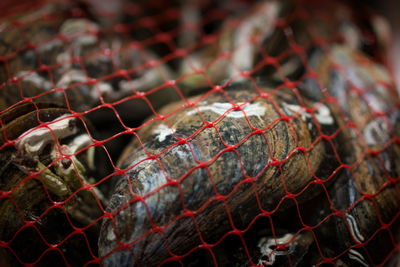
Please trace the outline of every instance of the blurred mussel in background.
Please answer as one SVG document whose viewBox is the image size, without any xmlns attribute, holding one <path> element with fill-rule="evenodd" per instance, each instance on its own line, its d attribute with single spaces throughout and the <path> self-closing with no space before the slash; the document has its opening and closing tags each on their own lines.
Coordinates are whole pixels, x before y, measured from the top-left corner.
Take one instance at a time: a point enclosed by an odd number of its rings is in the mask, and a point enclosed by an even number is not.
<svg viewBox="0 0 400 267">
<path fill-rule="evenodd" d="M 387 51 L 391 44 L 390 29 L 386 21 L 369 7 L 358 2 L 298 0 L 230 1 L 97 1 L 84 0 L 52 3 L 44 1 L 35 8 L 0 21 L 0 48 L 1 172 L 0 224 L 2 244 L 0 254 L 3 265 L 35 262 L 45 265 L 56 260 L 73 265 L 81 265 L 93 260 L 107 265 L 152 265 L 156 264 L 198 266 L 229 265 L 308 266 L 329 262 L 341 266 L 390 264 L 398 243 L 398 218 L 399 139 L 400 133 L 398 92 L 387 69 Z"/>
<path fill-rule="evenodd" d="M 236 134 L 234 125 L 216 135 L 206 134 L 207 130 L 196 124 L 196 120 L 181 114 L 180 107 L 186 109 L 193 100 L 176 104 L 168 111 L 159 111 L 169 124 L 162 124 L 164 119 L 154 118 L 144 128 L 137 132 L 134 145 L 125 151 L 121 167 L 127 168 L 127 173 L 120 176 L 115 193 L 108 210 L 116 215 L 105 220 L 99 243 L 101 255 L 106 254 L 105 265 L 159 264 L 164 261 L 182 261 L 189 265 L 193 259 L 188 251 L 205 242 L 213 245 L 196 249 L 198 264 L 228 262 L 222 255 L 230 253 L 234 246 L 218 239 L 208 242 L 207 234 L 214 235 L 219 231 L 230 234 L 226 239 L 236 239 L 239 248 L 232 257 L 238 265 L 251 263 L 281 266 L 318 264 L 327 261 L 343 266 L 383 264 L 396 249 L 396 220 L 399 200 L 397 187 L 399 171 L 398 122 L 399 97 L 389 73 L 383 66 L 388 45 L 385 26 L 377 22 L 380 17 L 366 8 L 355 8 L 340 2 L 330 1 L 322 3 L 311 1 L 296 2 L 281 6 L 282 2 L 267 1 L 259 2 L 242 17 L 229 16 L 218 26 L 217 35 L 209 44 L 202 44 L 188 55 L 183 64 L 181 88 L 193 90 L 192 85 L 209 88 L 234 82 L 260 85 L 260 81 L 272 84 L 288 84 L 303 98 L 313 102 L 316 113 L 322 117 L 330 115 L 335 127 L 328 131 L 319 124 L 304 129 L 304 135 L 313 128 L 318 128 L 319 137 L 326 140 L 329 153 L 320 153 L 327 173 L 318 173 L 294 200 L 268 194 L 275 205 L 281 200 L 306 207 L 300 211 L 282 204 L 273 215 L 276 223 L 266 220 L 264 234 L 243 237 L 232 229 L 237 215 L 241 218 L 261 216 L 270 217 L 258 210 L 257 203 L 247 205 L 246 199 L 240 202 L 245 208 L 236 213 L 235 208 L 222 201 L 220 209 L 210 203 L 204 209 L 196 210 L 193 216 L 185 216 L 186 206 L 184 184 L 194 182 L 189 158 L 194 157 L 207 167 L 196 168 L 196 175 L 210 181 L 230 179 L 216 173 L 199 173 L 217 162 L 222 170 L 231 170 L 232 161 L 223 157 L 226 147 L 214 148 L 228 132 L 238 140 L 246 140 Z M 229 105 L 222 100 L 208 103 L 206 96 L 203 101 L 195 104 L 206 122 L 220 122 L 207 117 L 208 111 L 222 115 L 222 121 L 230 117 Z M 191 143 L 200 138 L 209 155 L 218 155 L 215 163 L 203 162 Z M 304 117 L 313 117 L 302 113 L 302 105 L 286 102 L 290 115 L 300 114 Z M 187 161 L 189 174 L 176 182 L 172 177 L 181 172 Z M 239 156 L 241 160 L 266 157 L 257 154 L 258 145 L 254 145 L 253 155 Z M 180 122 L 189 127 L 191 134 L 180 136 Z M 282 177 L 301 183 L 305 177 L 287 174 Z M 213 214 L 225 214 L 225 207 L 234 223 Z M 270 147 L 284 145 L 267 136 Z M 174 171 L 174 157 L 179 157 L 180 172 Z M 225 193 L 234 195 L 242 192 L 239 187 Z M 292 225 L 284 222 L 299 217 L 299 222 Z M 203 201 L 213 200 L 212 193 L 208 197 L 198 196 Z M 272 186 L 274 191 L 284 188 L 281 184 Z M 206 222 L 209 232 L 203 230 L 202 220 Z M 190 144 L 190 149 L 180 148 L 184 144 Z M 244 228 L 252 220 L 243 220 Z M 119 245 L 130 243 L 130 249 Z M 264 172 L 259 176 L 274 177 Z M 228 224 L 222 231 L 224 220 Z M 270 165 L 261 163 L 267 170 Z M 195 75 L 186 76 L 191 70 Z M 285 140 L 282 134 L 277 140 Z M 225 89 L 229 96 L 230 86 Z M 179 122 L 174 123 L 176 114 Z M 202 241 L 194 236 L 201 235 Z M 162 149 L 153 153 L 152 149 Z M 171 135 L 173 142 L 166 137 Z M 264 25 L 261 31 L 258 25 Z"/>
</svg>

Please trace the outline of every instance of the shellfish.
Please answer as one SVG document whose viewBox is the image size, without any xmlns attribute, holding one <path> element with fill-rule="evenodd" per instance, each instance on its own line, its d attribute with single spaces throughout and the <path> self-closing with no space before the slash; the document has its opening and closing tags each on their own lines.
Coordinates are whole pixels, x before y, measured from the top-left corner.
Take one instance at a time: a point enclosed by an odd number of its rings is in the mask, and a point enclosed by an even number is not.
<svg viewBox="0 0 400 267">
<path fill-rule="evenodd" d="M 399 209 L 398 184 L 400 147 L 397 140 L 399 133 L 399 98 L 385 69 L 369 59 L 362 53 L 345 46 L 333 45 L 324 56 L 310 60 L 319 75 L 324 91 L 309 80 L 298 90 L 303 97 L 300 101 L 292 91 L 263 89 L 264 93 L 236 90 L 213 94 L 168 106 L 136 133 L 136 139 L 121 156 L 120 165 L 123 174 L 118 177 L 116 188 L 108 209 L 109 215 L 103 223 L 99 241 L 99 253 L 106 265 L 153 265 L 181 259 L 198 248 L 209 249 L 214 247 L 214 242 L 243 229 L 259 215 L 275 213 L 282 200 L 294 195 L 301 207 L 300 213 L 306 224 L 313 229 L 313 237 L 306 231 L 294 235 L 293 229 L 278 237 L 302 245 L 295 251 L 285 252 L 273 251 L 269 246 L 278 239 L 265 238 L 259 240 L 260 250 L 266 253 L 263 263 L 278 264 L 274 259 L 279 255 L 281 262 L 300 253 L 301 257 L 289 261 L 298 264 L 304 260 L 311 264 L 318 264 L 328 258 L 340 265 L 364 265 L 384 263 L 388 254 L 396 248 L 391 238 L 397 227 L 396 216 Z M 330 177 L 321 181 L 321 170 L 327 167 L 332 165 L 326 173 Z M 329 137 L 331 145 L 322 144 L 321 133 Z M 387 234 L 381 230 L 386 224 L 391 230 Z M 333 95 L 337 102 L 328 103 Z M 308 96 L 317 104 L 310 104 Z M 374 253 L 378 249 L 383 253 Z"/>
<path fill-rule="evenodd" d="M 99 240 L 99 253 L 105 265 L 156 265 L 169 258 L 180 257 L 196 246 L 210 246 L 225 234 L 238 229 L 244 229 L 260 213 L 273 211 L 284 197 L 293 196 L 305 188 L 325 166 L 321 164 L 325 158 L 334 157 L 332 150 L 319 136 L 318 128 L 335 128 L 335 122 L 328 106 L 324 104 L 314 107 L 305 99 L 298 99 L 292 91 L 283 89 L 276 91 L 266 89 L 263 97 L 249 89 L 208 95 L 202 98 L 190 99 L 189 105 L 181 102 L 170 105 L 160 111 L 162 118 L 155 118 L 135 134 L 138 138 L 124 151 L 119 164 L 122 174 L 117 177 L 116 187 L 107 209 L 107 215 L 103 222 Z"/>
<path fill-rule="evenodd" d="M 202 45 L 187 56 L 187 60 L 182 61 L 179 68 L 179 75 L 187 78 L 183 79 L 182 85 L 190 88 L 207 87 L 211 84 L 218 84 L 227 79 L 240 79 L 243 72 L 251 72 L 262 63 L 260 47 L 267 43 L 267 53 L 270 57 L 274 50 L 276 50 L 280 43 L 276 41 L 276 33 L 274 36 L 277 21 L 288 14 L 293 5 L 292 1 L 261 1 L 247 10 L 245 14 L 237 14 L 229 16 L 222 24 L 221 29 L 217 32 L 215 41 L 210 44 Z M 199 74 L 194 72 L 199 69 L 202 70 Z M 200 46 L 193 42 L 192 46 Z M 182 38 L 187 37 L 183 34 Z"/>
<path fill-rule="evenodd" d="M 19 263 L 36 263 L 40 265 L 44 265 L 56 262 L 66 262 L 70 264 L 81 264 L 91 259 L 99 225 L 95 220 L 101 216 L 101 194 L 88 180 L 91 165 L 93 169 L 93 149 L 91 140 L 82 127 L 79 120 L 71 115 L 64 109 L 53 105 L 43 104 L 21 104 L 2 114 L 0 120 L 2 125 L 0 138 L 1 148 L 0 160 L 1 164 L 0 175 L 0 240 L 3 245 L 0 249 L 0 263 L 6 265 L 13 265 Z"/>
<path fill-rule="evenodd" d="M 133 118 L 138 120 L 149 114 L 150 109 L 142 97 L 135 95 L 138 91 L 148 90 L 160 84 L 164 76 L 172 77 L 167 68 L 162 65 L 155 67 L 148 67 L 145 60 L 156 60 L 156 55 L 144 49 L 134 47 L 125 35 L 105 30 L 84 10 L 80 10 L 83 15 L 77 16 L 72 13 L 71 9 L 77 8 L 78 4 L 47 4 L 34 14 L 29 13 L 22 15 L 18 18 L 19 26 L 6 22 L 0 27 L 4 28 L 0 35 L 0 55 L 3 59 L 0 63 L 0 82 L 2 86 L 0 93 L 0 110 L 3 110 L 21 101 L 28 99 L 35 102 L 50 102 L 65 106 L 76 112 L 85 112 L 99 105 L 116 101 L 129 95 L 137 101 L 138 111 L 131 116 L 141 112 L 145 114 Z M 170 96 L 172 88 L 147 94 L 150 101 L 155 107 L 172 100 Z M 47 12 L 54 14 L 49 18 L 43 20 L 42 15 Z"/>
<path fill-rule="evenodd" d="M 396 215 L 399 211 L 400 206 L 398 190 L 400 170 L 400 148 L 398 140 L 400 133 L 400 112 L 399 107 L 400 99 L 390 75 L 384 67 L 368 58 L 364 53 L 343 45 L 334 45 L 322 53 L 315 52 L 311 61 L 313 68 L 317 71 L 320 84 L 327 91 L 319 89 L 316 81 L 308 80 L 303 88 L 307 94 L 312 95 L 316 101 L 333 96 L 338 100 L 335 104 L 341 115 L 337 117 L 337 121 L 343 135 L 343 140 L 346 145 L 342 160 L 347 166 L 332 187 L 327 191 L 333 206 L 325 199 L 326 209 L 340 212 L 326 222 L 330 229 L 336 228 L 334 234 L 337 244 L 321 245 L 329 247 L 326 257 L 335 257 L 344 252 L 348 260 L 339 259 L 353 264 L 370 265 L 382 264 L 386 257 L 395 246 L 390 237 L 396 230 Z M 386 234 L 381 229 L 386 225 L 391 228 Z M 326 234 L 332 230 L 320 230 Z M 376 253 L 377 249 L 382 252 Z"/>
</svg>

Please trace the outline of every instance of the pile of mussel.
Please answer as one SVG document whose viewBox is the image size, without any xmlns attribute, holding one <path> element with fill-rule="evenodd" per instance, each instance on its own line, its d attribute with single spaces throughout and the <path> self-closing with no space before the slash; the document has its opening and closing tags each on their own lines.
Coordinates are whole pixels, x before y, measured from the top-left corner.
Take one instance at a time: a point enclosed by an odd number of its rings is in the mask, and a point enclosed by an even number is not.
<svg viewBox="0 0 400 267">
<path fill-rule="evenodd" d="M 390 44 L 390 31 L 385 20 L 367 8 L 338 1 L 285 0 L 235 1 L 120 1 L 98 4 L 89 0 L 68 3 L 40 1 L 25 12 L 7 15 L 0 24 L 0 266 L 65 264 L 75 266 L 94 264 L 109 266 L 312 266 L 328 264 L 339 266 L 396 266 L 399 240 L 400 118 L 400 96 L 386 65 L 387 51 Z"/>
</svg>

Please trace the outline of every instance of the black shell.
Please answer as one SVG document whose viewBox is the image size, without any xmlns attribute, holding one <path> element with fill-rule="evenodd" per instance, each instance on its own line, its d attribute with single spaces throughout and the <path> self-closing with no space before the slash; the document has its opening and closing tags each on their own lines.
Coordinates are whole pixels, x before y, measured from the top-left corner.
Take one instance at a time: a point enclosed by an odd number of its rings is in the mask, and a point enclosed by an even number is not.
<svg viewBox="0 0 400 267">
<path fill-rule="evenodd" d="M 315 51 L 310 61 L 320 80 L 306 79 L 297 94 L 289 90 L 263 90 L 264 93 L 239 90 L 213 94 L 171 105 L 160 111 L 160 116 L 156 117 L 135 133 L 136 138 L 123 154 L 119 164 L 124 174 L 117 177 L 117 185 L 108 209 L 111 215 L 104 220 L 99 241 L 99 253 L 105 265 L 153 265 L 181 259 L 199 248 L 205 249 L 238 229 L 243 230 L 265 210 L 279 217 L 280 226 L 286 225 L 283 221 L 299 214 L 305 224 L 311 226 L 313 238 L 309 239 L 309 232 L 304 230 L 293 237 L 293 243 L 304 241 L 300 247 L 272 263 L 287 264 L 289 255 L 293 264 L 317 264 L 325 261 L 324 257 L 331 258 L 336 264 L 345 266 L 382 264 L 396 247 L 392 240 L 399 228 L 396 216 L 399 210 L 398 179 L 400 172 L 400 147 L 398 141 L 400 126 L 399 97 L 386 70 L 362 53 L 341 45 L 334 45 L 323 53 Z M 291 208 L 284 199 L 290 199 L 291 193 L 295 194 L 300 210 Z M 281 234 L 293 234 L 296 230 L 289 225 Z M 268 257 L 268 261 L 279 255 L 273 252 Z M 254 113 L 265 108 L 265 116 Z M 259 251 L 251 250 L 250 256 L 259 255 Z M 241 258 L 242 264 L 251 264 L 245 258 Z M 324 143 L 322 134 L 329 139 Z M 311 104 L 306 98 L 312 99 L 315 103 Z"/>
<path fill-rule="evenodd" d="M 326 195 L 322 196 L 315 209 L 325 210 L 324 216 L 339 210 L 338 214 L 329 218 L 316 229 L 317 239 L 321 241 L 320 246 L 325 252 L 324 257 L 338 257 L 336 264 L 353 264 L 372 265 L 381 264 L 390 252 L 395 249 L 389 233 L 382 230 L 383 224 L 387 224 L 395 236 L 398 226 L 396 215 L 399 211 L 398 178 L 400 174 L 400 145 L 397 139 L 400 135 L 400 112 L 399 107 L 400 99 L 393 82 L 385 68 L 370 59 L 365 54 L 342 45 L 334 45 L 323 52 L 317 50 L 311 57 L 312 67 L 318 73 L 319 81 L 310 79 L 306 80 L 302 92 L 313 97 L 317 102 L 332 96 L 336 98 L 335 107 L 338 111 L 337 122 L 343 135 L 344 150 L 341 159 L 347 167 L 342 168 L 338 177 Z M 323 218 L 309 219 L 315 223 L 321 222 Z M 318 84 L 327 89 L 322 90 Z"/>
<path fill-rule="evenodd" d="M 125 151 L 119 164 L 125 173 L 117 177 L 117 184 L 107 210 L 110 214 L 103 223 L 99 241 L 99 253 L 104 259 L 105 266 L 122 265 L 155 265 L 174 255 L 183 255 L 193 248 L 205 242 L 212 244 L 232 229 L 232 223 L 236 228 L 243 229 L 262 211 L 273 211 L 284 196 L 298 193 L 315 178 L 315 173 L 319 173 L 323 159 L 332 155 L 332 150 L 326 150 L 326 145 L 318 136 L 318 127 L 334 126 L 335 122 L 327 106 L 323 106 L 328 112 L 325 118 L 319 118 L 319 108 L 314 114 L 308 113 L 313 107 L 306 99 L 301 100 L 290 90 L 273 91 L 266 89 L 263 96 L 250 91 L 229 91 L 225 94 L 217 93 L 201 98 L 189 100 L 194 106 L 181 102 L 167 106 L 160 113 L 165 115 L 165 120 L 153 120 L 137 133 L 138 138 Z M 181 110 L 168 114 L 177 109 Z"/>
<path fill-rule="evenodd" d="M 99 226 L 94 220 L 101 216 L 99 201 L 94 195 L 93 190 L 81 190 L 83 180 L 68 181 L 67 177 L 60 177 L 65 183 L 63 189 L 58 192 L 54 184 L 49 184 L 41 175 L 48 171 L 54 172 L 55 164 L 65 164 L 66 168 L 75 163 L 67 159 L 51 160 L 49 146 L 44 147 L 40 153 L 31 153 L 24 151 L 19 144 L 24 137 L 37 130 L 46 129 L 42 124 L 66 120 L 69 133 L 65 135 L 61 133 L 58 140 L 50 137 L 49 143 L 58 143 L 60 150 L 72 137 L 81 135 L 83 129 L 77 119 L 64 117 L 70 115 L 66 109 L 57 107 L 53 104 L 33 104 L 29 103 L 16 106 L 1 115 L 0 120 L 2 124 L 0 142 L 1 149 L 0 158 L 0 191 L 2 195 L 0 202 L 0 241 L 7 246 L 0 248 L 0 264 L 6 266 L 24 263 L 35 263 L 40 266 L 47 266 L 54 263 L 80 265 L 92 259 L 94 253 L 90 251 L 96 244 Z M 77 156 L 87 172 L 88 168 L 88 159 L 82 156 L 84 152 Z M 72 234 L 77 228 L 86 235 L 86 240 L 81 234 Z M 81 171 L 81 178 L 88 173 Z M 39 163 L 46 169 L 38 169 Z M 57 245 L 57 250 L 52 249 L 52 245 Z"/>
</svg>

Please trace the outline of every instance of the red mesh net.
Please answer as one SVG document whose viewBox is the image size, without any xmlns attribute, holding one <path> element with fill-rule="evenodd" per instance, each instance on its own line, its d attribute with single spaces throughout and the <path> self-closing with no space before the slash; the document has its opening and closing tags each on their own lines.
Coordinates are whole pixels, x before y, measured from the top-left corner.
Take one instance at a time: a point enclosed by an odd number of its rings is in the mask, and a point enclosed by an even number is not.
<svg viewBox="0 0 400 267">
<path fill-rule="evenodd" d="M 351 3 L 328 1 L 197 1 L 81 1 L 41 1 L 1 2 L 0 37 L 0 266 L 36 265 L 175 266 L 247 266 L 251 265 L 296 266 L 396 266 L 399 240 L 400 104 L 399 96 L 386 63 L 391 34 L 385 20 L 368 7 Z"/>
</svg>

